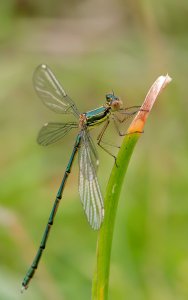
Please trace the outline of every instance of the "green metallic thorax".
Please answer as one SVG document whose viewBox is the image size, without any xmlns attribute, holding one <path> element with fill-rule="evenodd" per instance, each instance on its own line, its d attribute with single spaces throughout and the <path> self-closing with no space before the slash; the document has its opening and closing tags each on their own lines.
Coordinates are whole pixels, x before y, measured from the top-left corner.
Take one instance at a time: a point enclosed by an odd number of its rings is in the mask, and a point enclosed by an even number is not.
<svg viewBox="0 0 188 300">
<path fill-rule="evenodd" d="M 99 124 L 103 122 L 107 119 L 110 114 L 110 109 L 112 108 L 108 107 L 101 106 L 101 107 L 95 109 L 91 111 L 86 112 L 85 114 L 87 122 L 87 126 L 94 126 Z"/>
</svg>

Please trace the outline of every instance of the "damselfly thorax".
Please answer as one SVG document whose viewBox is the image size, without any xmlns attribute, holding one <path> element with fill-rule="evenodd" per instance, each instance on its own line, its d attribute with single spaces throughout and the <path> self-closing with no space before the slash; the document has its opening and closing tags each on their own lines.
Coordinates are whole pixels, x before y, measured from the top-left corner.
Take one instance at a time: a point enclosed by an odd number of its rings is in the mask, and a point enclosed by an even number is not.
<svg viewBox="0 0 188 300">
<path fill-rule="evenodd" d="M 80 115 L 79 120 L 79 127 L 82 128 L 85 126 L 86 127 L 89 129 L 89 127 L 93 127 L 98 125 L 105 121 L 108 117 L 110 114 L 110 107 L 104 107 L 102 106 L 98 108 L 87 112 Z"/>
<path fill-rule="evenodd" d="M 112 112 L 120 110 L 122 107 L 122 101 L 117 97 L 112 94 L 107 94 L 106 97 L 106 103 L 102 106 L 87 112 L 79 115 L 79 126 L 81 129 L 84 125 L 87 126 L 92 127 L 98 125 L 99 125 L 108 119 L 111 113 Z"/>
</svg>

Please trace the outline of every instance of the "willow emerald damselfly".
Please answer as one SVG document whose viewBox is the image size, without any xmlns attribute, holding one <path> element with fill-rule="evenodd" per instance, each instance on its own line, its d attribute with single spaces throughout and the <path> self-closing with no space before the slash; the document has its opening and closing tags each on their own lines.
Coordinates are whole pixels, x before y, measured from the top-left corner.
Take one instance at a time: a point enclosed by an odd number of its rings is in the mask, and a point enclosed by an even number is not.
<svg viewBox="0 0 188 300">
<path fill-rule="evenodd" d="M 98 230 L 102 223 L 104 216 L 104 203 L 97 177 L 97 170 L 99 163 L 97 152 L 89 131 L 92 128 L 103 123 L 105 123 L 97 139 L 97 144 L 116 159 L 116 158 L 105 146 L 102 139 L 105 131 L 112 119 L 115 127 L 120 135 L 125 135 L 119 131 L 119 124 L 124 122 L 139 111 L 139 106 L 135 106 L 124 108 L 121 100 L 112 93 L 106 95 L 105 103 L 101 106 L 85 113 L 80 113 L 74 102 L 66 93 L 63 88 L 47 65 L 42 64 L 38 66 L 34 74 L 33 79 L 34 87 L 37 94 L 48 108 L 57 113 L 64 114 L 69 114 L 75 117 L 75 122 L 54 122 L 45 124 L 39 132 L 37 140 L 40 145 L 46 146 L 56 142 L 63 138 L 71 129 L 76 128 L 79 130 L 75 140 L 74 146 L 61 183 L 58 191 L 44 232 L 42 237 L 41 242 L 35 257 L 31 265 L 22 282 L 22 290 L 27 288 L 37 268 L 43 252 L 46 246 L 47 239 L 57 211 L 60 200 L 61 200 L 66 181 L 71 171 L 72 165 L 76 154 L 78 151 L 79 171 L 79 192 L 81 201 L 88 221 L 93 229 Z"/>
</svg>

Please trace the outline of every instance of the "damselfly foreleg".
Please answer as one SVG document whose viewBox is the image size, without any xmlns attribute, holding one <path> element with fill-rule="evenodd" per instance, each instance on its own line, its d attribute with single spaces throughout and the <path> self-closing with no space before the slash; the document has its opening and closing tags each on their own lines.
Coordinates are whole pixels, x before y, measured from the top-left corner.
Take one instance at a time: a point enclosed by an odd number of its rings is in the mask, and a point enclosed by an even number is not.
<svg viewBox="0 0 188 300">
<path fill-rule="evenodd" d="M 125 132 L 123 132 L 120 130 L 118 122 L 121 123 L 122 123 L 122 121 L 118 119 L 116 115 L 114 115 L 113 118 L 114 123 L 117 133 L 118 131 L 119 136 L 123 136 L 131 134 L 131 133 L 127 133 L 127 131 Z M 143 132 L 138 131 L 136 131 L 132 133 L 142 133 L 144 132 L 142 131 Z M 123 120 L 125 121 L 129 118 L 125 119 Z M 131 115 L 128 116 L 131 117 Z"/>
<path fill-rule="evenodd" d="M 117 113 L 118 114 L 113 114 L 112 117 L 117 133 L 118 131 L 119 136 L 125 136 L 127 133 L 127 131 L 123 132 L 120 130 L 119 125 L 126 122 L 131 118 L 137 113 L 140 111 L 146 111 L 142 109 L 140 109 L 140 106 L 132 106 L 127 108 L 119 110 Z M 135 108 L 137 110 L 132 111 L 128 111 Z M 141 132 L 136 132 L 139 133 L 143 133 Z M 119 117 L 118 115 L 119 112 Z"/>
</svg>

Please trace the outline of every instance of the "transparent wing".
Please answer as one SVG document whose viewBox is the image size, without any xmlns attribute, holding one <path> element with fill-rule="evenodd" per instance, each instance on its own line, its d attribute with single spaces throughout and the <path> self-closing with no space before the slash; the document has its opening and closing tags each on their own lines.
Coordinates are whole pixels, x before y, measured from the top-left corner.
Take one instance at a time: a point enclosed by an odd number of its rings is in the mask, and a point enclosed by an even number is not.
<svg viewBox="0 0 188 300">
<path fill-rule="evenodd" d="M 91 155 L 91 159 L 92 163 L 95 168 L 96 174 L 98 169 L 99 164 L 99 160 L 97 150 L 93 141 L 88 131 L 85 131 L 85 133 L 87 136 L 87 142 L 89 145 Z"/>
<path fill-rule="evenodd" d="M 34 87 L 38 96 L 39 96 L 45 105 L 49 108 L 57 113 L 68 114 L 72 114 L 77 117 L 79 116 L 79 112 L 75 104 L 66 93 L 52 72 L 47 65 L 43 64 L 37 67 L 35 73 L 34 71 L 33 79 Z"/>
<path fill-rule="evenodd" d="M 81 145 L 79 149 L 79 191 L 84 210 L 86 214 L 88 221 L 92 228 L 96 230 L 100 228 L 102 222 L 104 217 L 104 206 L 103 199 L 97 178 L 96 172 L 96 168 L 97 162 L 94 163 L 94 159 L 95 155 L 91 146 L 91 139 L 90 139 L 87 131 L 83 131 L 81 139 Z"/>
<path fill-rule="evenodd" d="M 78 124 L 73 122 L 70 122 L 66 123 L 48 123 L 43 126 L 39 132 L 37 139 L 38 144 L 43 145 L 41 146 L 46 146 L 50 144 L 54 143 L 58 141 L 62 138 L 73 128 L 77 128 L 78 126 Z"/>
</svg>

